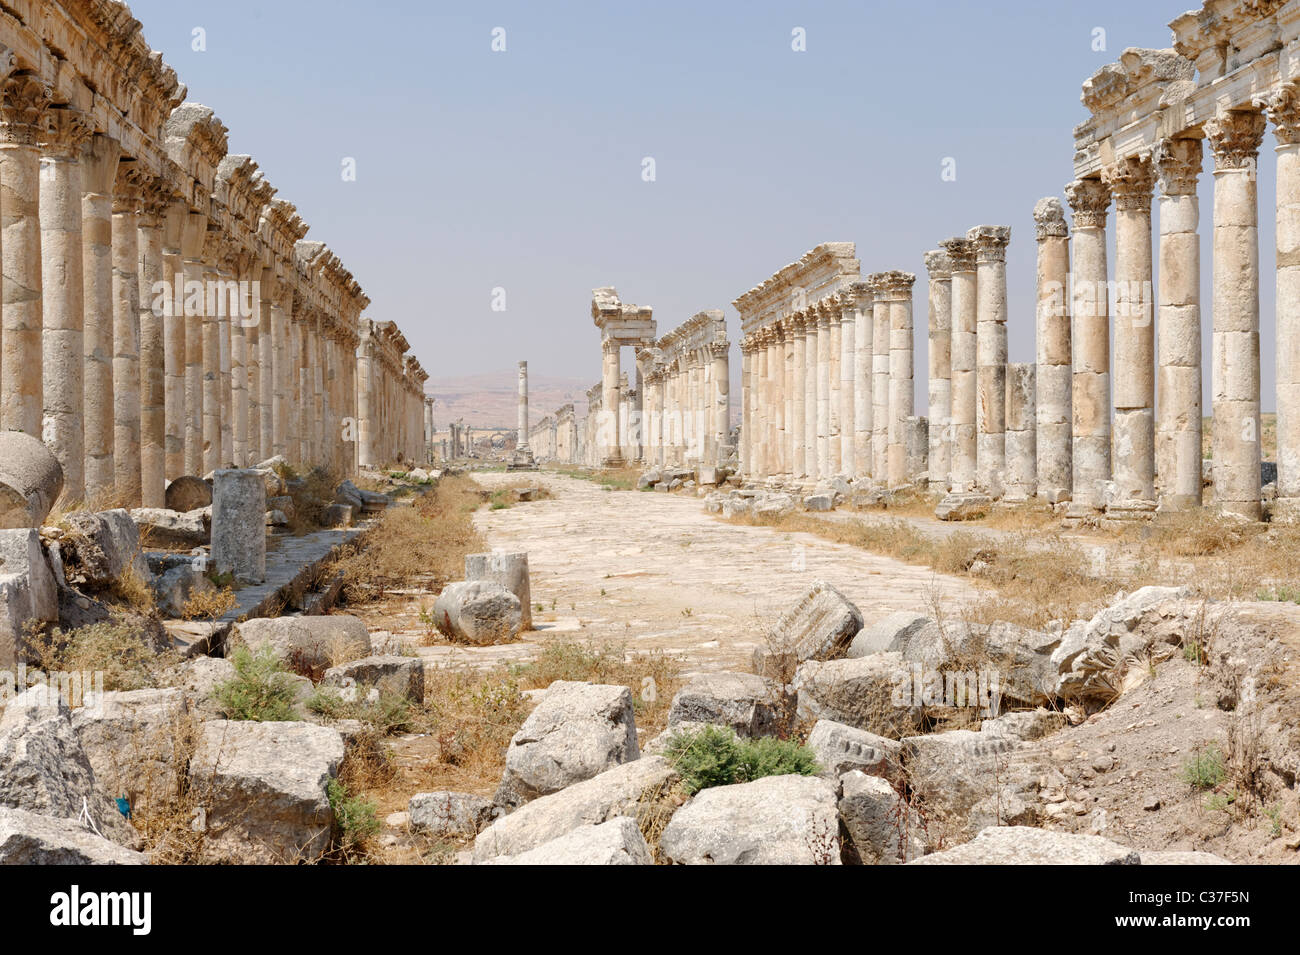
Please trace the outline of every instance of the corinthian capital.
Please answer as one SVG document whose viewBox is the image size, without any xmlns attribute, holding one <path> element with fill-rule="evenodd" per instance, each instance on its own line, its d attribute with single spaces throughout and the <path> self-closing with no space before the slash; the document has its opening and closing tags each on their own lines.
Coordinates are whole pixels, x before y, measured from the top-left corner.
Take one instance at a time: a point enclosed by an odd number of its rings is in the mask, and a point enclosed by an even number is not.
<svg viewBox="0 0 1300 955">
<path fill-rule="evenodd" d="M 1149 213 L 1156 176 L 1155 168 L 1148 158 L 1143 156 L 1134 156 L 1117 160 L 1102 169 L 1102 178 L 1113 194 L 1118 211 L 1145 211 Z"/>
<path fill-rule="evenodd" d="M 1205 123 L 1203 129 L 1215 157 L 1216 169 L 1253 169 L 1266 127 L 1266 119 L 1262 113 L 1238 110 L 1230 110 Z"/>
<path fill-rule="evenodd" d="M 1107 211 L 1110 204 L 1111 194 L 1108 186 L 1099 179 L 1074 180 L 1065 186 L 1065 194 L 1074 216 L 1074 226 L 1076 230 L 1084 228 L 1105 228 Z"/>
<path fill-rule="evenodd" d="M 998 262 L 1005 261 L 1005 250 L 1010 241 L 1011 231 L 1010 226 L 981 225 L 968 229 L 967 238 L 974 244 L 977 262 Z"/>
<path fill-rule="evenodd" d="M 85 145 L 95 132 L 93 124 L 86 115 L 75 109 L 67 107 L 57 107 L 47 110 L 42 117 L 42 130 L 40 141 L 45 154 L 51 157 L 70 160 L 79 157 Z"/>
<path fill-rule="evenodd" d="M 1050 237 L 1068 237 L 1068 228 L 1065 218 L 1064 209 L 1059 199 L 1053 196 L 1041 199 L 1036 203 L 1033 212 L 1035 223 L 1035 237 L 1038 242 Z"/>
<path fill-rule="evenodd" d="M 21 72 L 10 76 L 0 84 L 0 142 L 16 145 L 36 145 L 42 137 L 42 115 L 51 103 L 52 90 L 35 75 L 28 72 Z"/>
<path fill-rule="evenodd" d="M 951 279 L 952 267 L 953 263 L 949 254 L 943 250 L 934 250 L 924 253 L 923 260 L 931 281 L 945 281 Z"/>
<path fill-rule="evenodd" d="M 1274 124 L 1274 132 L 1277 142 L 1282 145 L 1291 145 L 1300 142 L 1300 80 L 1292 79 L 1273 90 L 1253 97 L 1252 105 L 1264 112 L 1268 120 Z"/>
<path fill-rule="evenodd" d="M 1153 157 L 1163 192 L 1167 195 L 1195 195 L 1198 177 L 1201 171 L 1203 150 L 1200 140 L 1187 138 L 1161 140 L 1156 146 Z"/>
<path fill-rule="evenodd" d="M 948 254 L 952 264 L 952 272 L 971 272 L 976 270 L 976 252 L 974 243 L 970 239 L 959 236 L 942 240 L 938 244 Z"/>
</svg>

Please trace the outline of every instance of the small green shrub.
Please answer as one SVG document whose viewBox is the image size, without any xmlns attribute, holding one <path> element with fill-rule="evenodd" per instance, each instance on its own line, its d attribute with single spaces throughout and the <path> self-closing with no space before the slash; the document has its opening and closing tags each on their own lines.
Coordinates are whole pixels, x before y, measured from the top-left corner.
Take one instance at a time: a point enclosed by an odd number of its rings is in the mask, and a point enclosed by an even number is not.
<svg viewBox="0 0 1300 955">
<path fill-rule="evenodd" d="M 669 739 L 665 753 L 682 778 L 683 786 L 689 796 L 706 788 L 753 781 L 768 776 L 795 774 L 812 776 L 819 768 L 813 752 L 794 741 L 767 737 L 752 739 L 740 739 L 728 727 L 708 726 L 693 732 L 676 732 Z"/>
<path fill-rule="evenodd" d="M 386 735 L 410 728 L 413 716 L 410 702 L 400 694 L 381 693 L 376 700 L 346 701 L 335 687 L 317 687 L 304 703 L 305 708 L 329 719 L 356 719 L 370 724 L 379 735 Z"/>
<path fill-rule="evenodd" d="M 1224 780 L 1226 773 L 1223 755 L 1217 746 L 1212 745 L 1204 748 L 1198 748 L 1189 759 L 1184 762 L 1182 770 L 1183 779 L 1192 788 L 1198 790 L 1209 790 L 1215 788 Z"/>
<path fill-rule="evenodd" d="M 215 689 L 215 696 L 227 718 L 234 720 L 267 721 L 282 721 L 296 719 L 295 706 L 297 691 L 294 681 L 272 647 L 264 647 L 255 654 L 246 647 L 239 647 L 232 657 L 236 675 Z"/>
<path fill-rule="evenodd" d="M 334 815 L 338 846 L 346 858 L 357 851 L 365 840 L 379 832 L 380 826 L 375 803 L 350 793 L 346 785 L 337 779 L 330 779 L 327 788 L 328 799 Z"/>
</svg>

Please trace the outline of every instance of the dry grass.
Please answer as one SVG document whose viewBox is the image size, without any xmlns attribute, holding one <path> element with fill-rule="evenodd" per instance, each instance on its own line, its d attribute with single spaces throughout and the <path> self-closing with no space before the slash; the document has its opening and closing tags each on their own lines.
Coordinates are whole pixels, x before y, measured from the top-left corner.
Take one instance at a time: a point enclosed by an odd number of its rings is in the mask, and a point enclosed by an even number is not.
<svg viewBox="0 0 1300 955">
<path fill-rule="evenodd" d="M 143 689 L 170 685 L 176 667 L 181 659 L 173 650 L 158 651 L 146 632 L 124 620 L 113 620 L 66 631 L 54 627 L 47 634 L 29 630 L 26 640 L 28 649 L 36 666 L 44 672 L 103 672 L 104 689 L 110 691 Z"/>
<path fill-rule="evenodd" d="M 154 594 L 151 587 L 133 566 L 128 565 L 112 584 L 109 595 L 136 612 L 145 615 L 153 615 L 156 611 Z"/>
<path fill-rule="evenodd" d="M 181 618 L 187 620 L 204 619 L 210 621 L 215 621 L 225 615 L 237 605 L 238 599 L 233 587 L 228 586 L 211 590 L 194 590 L 181 608 Z"/>
</svg>

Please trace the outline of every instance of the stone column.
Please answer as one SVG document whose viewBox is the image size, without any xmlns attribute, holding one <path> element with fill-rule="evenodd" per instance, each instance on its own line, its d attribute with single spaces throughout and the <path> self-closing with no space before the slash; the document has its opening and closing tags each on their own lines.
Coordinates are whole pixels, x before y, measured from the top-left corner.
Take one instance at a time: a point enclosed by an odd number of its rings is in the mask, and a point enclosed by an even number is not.
<svg viewBox="0 0 1300 955">
<path fill-rule="evenodd" d="M 890 331 L 891 309 L 885 280 L 888 273 L 874 273 L 869 278 L 873 297 L 872 416 L 872 469 L 873 479 L 883 485 L 887 483 L 889 477 L 888 458 L 889 431 L 890 355 Z"/>
<path fill-rule="evenodd" d="M 232 306 L 227 310 L 230 341 L 231 394 L 230 403 L 231 460 L 237 468 L 246 468 L 250 462 L 248 443 L 250 431 L 249 400 L 249 351 L 245 323 L 241 309 Z M 240 276 L 237 270 L 231 273 L 233 280 L 238 281 Z M 320 458 L 312 463 L 324 463 Z"/>
<path fill-rule="evenodd" d="M 1034 363 L 1008 363 L 1007 367 L 1005 404 L 1006 410 L 1005 448 L 1006 468 L 1003 500 L 1010 502 L 1024 502 L 1037 494 L 1036 411 L 1036 390 L 1035 377 L 1036 367 Z"/>
<path fill-rule="evenodd" d="M 1215 157 L 1213 261 L 1213 463 L 1214 503 L 1219 510 L 1257 520 L 1261 517 L 1260 387 L 1257 154 L 1266 125 L 1263 114 L 1232 110 L 1205 124 L 1204 131 Z"/>
<path fill-rule="evenodd" d="M 842 349 L 842 312 L 837 301 L 829 298 L 824 304 L 827 311 L 827 320 L 830 331 L 828 369 L 828 428 L 827 472 L 824 477 L 842 474 L 842 452 L 840 436 L 840 364 Z"/>
<path fill-rule="evenodd" d="M 858 313 L 855 296 L 847 290 L 841 296 L 839 376 L 839 473 L 849 478 L 857 477 L 855 457 L 855 341 Z"/>
<path fill-rule="evenodd" d="M 925 253 L 924 262 L 929 277 L 928 292 L 928 444 L 928 473 L 930 489 L 947 492 L 951 463 L 951 414 L 952 392 L 951 369 L 952 311 L 952 263 L 947 253 L 940 249 Z"/>
<path fill-rule="evenodd" d="M 520 451 L 528 451 L 528 373 L 526 361 L 519 361 L 518 366 L 518 375 L 517 428 L 518 432 L 517 441 L 517 446 Z"/>
<path fill-rule="evenodd" d="M 1051 504 L 1069 500 L 1072 491 L 1071 352 L 1070 312 L 1067 301 L 1070 263 L 1068 231 L 1062 205 L 1056 197 L 1040 199 L 1034 208 L 1035 234 L 1037 244 L 1036 371 L 1036 495 Z"/>
<path fill-rule="evenodd" d="M 113 313 L 112 212 L 114 186 L 120 148 L 116 140 L 97 133 L 88 142 L 82 156 L 82 232 L 84 328 L 83 339 L 84 366 L 85 478 L 87 500 L 102 500 L 110 495 L 114 484 Z"/>
<path fill-rule="evenodd" d="M 1113 322 L 1115 355 L 1114 368 L 1113 474 L 1115 496 L 1108 506 L 1108 513 L 1138 514 L 1155 511 L 1154 468 L 1154 373 L 1155 351 L 1152 279 L 1151 204 L 1156 171 L 1148 157 L 1134 157 L 1115 162 L 1103 169 L 1103 178 L 1114 196 L 1116 208 L 1116 312 Z"/>
<path fill-rule="evenodd" d="M 276 279 L 273 269 L 264 266 L 260 271 L 260 286 L 257 306 L 259 311 L 258 346 L 259 358 L 259 443 L 261 460 L 275 455 L 274 424 L 275 405 L 277 398 L 275 343 L 273 328 L 274 322 L 274 297 L 276 293 Z M 342 372 L 342 391 L 344 414 L 351 416 L 349 412 L 354 396 L 350 394 L 351 364 L 355 359 L 348 353 L 344 343 L 340 341 L 338 358 Z M 347 474 L 351 474 L 355 464 L 351 450 L 356 444 L 354 439 L 345 456 Z"/>
<path fill-rule="evenodd" d="M 620 346 L 616 340 L 608 339 L 602 342 L 603 355 L 602 376 L 602 410 L 604 419 L 599 428 L 599 432 L 605 436 L 602 466 L 607 467 L 622 467 L 624 463 L 621 452 L 622 438 L 619 427 L 620 381 Z"/>
<path fill-rule="evenodd" d="M 796 313 L 790 317 L 792 336 L 792 371 L 790 420 L 791 430 L 791 458 L 790 465 L 791 479 L 797 481 L 807 477 L 806 393 L 807 389 L 807 330 L 804 317 L 801 313 Z"/>
<path fill-rule="evenodd" d="M 271 306 L 271 333 L 273 360 L 272 455 L 289 457 L 290 406 L 290 364 L 291 360 L 290 335 L 293 292 L 286 287 L 277 284 L 276 291 L 277 295 Z M 371 344 L 367 341 L 357 350 L 357 430 L 359 467 L 373 465 L 368 413 L 372 400 L 373 374 L 369 369 Z M 458 458 L 459 444 L 453 453 Z"/>
<path fill-rule="evenodd" d="M 954 237 L 938 243 L 948 254 L 952 264 L 951 287 L 952 319 L 951 348 L 951 439 L 950 490 L 955 493 L 968 493 L 974 490 L 976 479 L 977 449 L 977 277 L 975 248 L 973 243 L 964 237 Z"/>
<path fill-rule="evenodd" d="M 84 295 L 81 200 L 83 189 L 80 159 L 83 147 L 94 131 L 83 115 L 71 108 L 49 109 L 42 139 L 41 184 L 39 192 L 40 245 L 43 298 L 43 414 L 42 439 L 58 459 L 63 470 L 63 494 L 69 502 L 82 502 L 86 495 L 84 425 Z"/>
<path fill-rule="evenodd" d="M 297 424 L 297 441 L 291 443 L 297 461 L 307 467 L 314 463 L 314 450 L 312 441 L 314 421 L 314 401 L 312 359 L 312 330 L 315 320 L 315 311 L 310 298 L 300 308 L 296 303 L 294 313 L 296 321 L 294 354 L 297 383 L 297 398 L 295 405 Z M 384 442 L 384 452 L 381 457 L 381 463 L 391 463 L 400 436 L 398 425 L 393 413 L 394 391 L 391 376 L 385 374 L 386 393 L 383 417 L 379 434 Z M 223 446 L 225 439 L 225 430 L 223 426 Z"/>
<path fill-rule="evenodd" d="M 983 225 L 972 228 L 968 234 L 976 249 L 977 279 L 977 483 L 980 489 L 994 497 L 1000 496 L 1005 464 L 1005 411 L 1007 351 L 1005 250 L 1010 238 L 1010 227 Z"/>
<path fill-rule="evenodd" d="M 729 344 L 725 342 L 714 342 L 708 346 L 712 369 L 713 390 L 712 395 L 712 404 L 714 443 L 714 464 L 720 465 L 724 462 L 730 426 L 729 363 Z"/>
<path fill-rule="evenodd" d="M 162 214 L 168 198 L 160 181 L 154 179 L 147 183 L 142 194 L 138 225 L 141 435 L 141 501 L 143 507 L 164 507 L 166 480 L 166 421 L 165 414 L 166 354 L 164 334 L 165 303 L 155 303 L 154 293 L 162 279 Z"/>
<path fill-rule="evenodd" d="M 220 441 L 222 465 L 234 464 L 234 417 L 233 326 L 238 324 L 237 316 L 231 316 L 229 308 L 219 310 L 217 317 L 220 377 L 218 392 L 220 407 Z M 227 237 L 223 237 L 220 246 L 220 253 L 216 262 L 217 280 L 223 289 L 236 279 L 233 262 L 234 249 L 233 242 Z"/>
<path fill-rule="evenodd" d="M 873 478 L 871 448 L 872 416 L 872 364 L 874 309 L 872 293 L 865 282 L 857 282 L 850 287 L 855 303 L 854 356 L 853 360 L 854 394 L 854 474 L 857 479 Z"/>
<path fill-rule="evenodd" d="M 753 384 L 751 378 L 751 341 L 749 335 L 743 335 L 740 346 L 742 361 L 741 376 L 742 380 L 741 397 L 741 428 L 738 455 L 739 472 L 748 479 L 753 473 L 753 463 L 751 447 L 752 441 L 752 429 L 751 404 L 753 396 Z M 664 421 L 661 415 L 660 431 L 662 447 Z"/>
<path fill-rule="evenodd" d="M 1275 361 L 1277 412 L 1277 433 L 1278 495 L 1272 510 L 1272 522 L 1289 524 L 1300 523 L 1300 94 L 1300 83 L 1292 79 L 1267 96 L 1256 100 L 1254 105 L 1265 107 L 1269 120 L 1275 124 L 1277 170 L 1276 175 L 1276 310 Z M 1190 180 L 1190 193 L 1182 198 L 1190 201 L 1194 216 L 1196 204 L 1194 173 Z M 1196 172 L 1200 170 L 1200 142 L 1190 141 L 1195 147 Z M 1163 364 L 1165 338 L 1161 337 L 1161 355 Z M 1162 198 L 1161 217 L 1163 227 L 1165 205 Z M 1163 277 L 1165 265 L 1162 257 L 1161 272 Z"/>
<path fill-rule="evenodd" d="M 161 241 L 161 280 L 164 284 L 167 298 L 163 321 L 165 360 L 164 414 L 165 418 L 165 475 L 168 480 L 187 474 L 185 457 L 187 423 L 186 399 L 188 331 L 184 303 L 184 230 L 188 215 L 188 206 L 183 201 L 169 202 L 162 216 Z"/>
<path fill-rule="evenodd" d="M 0 90 L 0 208 L 4 212 L 0 232 L 4 287 L 2 314 L 2 360 L 0 370 L 0 430 L 18 430 L 38 439 L 43 439 L 43 381 L 41 228 L 39 206 L 40 148 L 43 115 L 50 102 L 50 91 L 38 77 L 24 72 L 4 78 Z"/>
<path fill-rule="evenodd" d="M 214 473 L 211 539 L 211 555 L 214 568 L 218 573 L 231 573 L 239 583 L 258 585 L 265 580 L 266 535 L 265 530 L 266 488 L 264 479 L 258 471 L 243 469 L 219 469 Z"/>
<path fill-rule="evenodd" d="M 816 308 L 818 330 L 817 353 L 817 480 L 824 481 L 832 476 L 832 460 L 830 448 L 831 429 L 830 398 L 832 339 L 831 312 L 828 306 L 820 302 Z"/>
<path fill-rule="evenodd" d="M 182 230 L 183 312 L 186 324 L 185 351 L 185 429 L 184 474 L 201 475 L 207 471 L 204 465 L 204 340 L 206 303 L 202 285 L 204 274 L 203 253 L 207 224 L 207 214 L 190 212 L 186 215 Z"/>
<path fill-rule="evenodd" d="M 144 178 L 133 161 L 119 163 L 115 185 L 112 223 L 114 382 L 114 479 L 116 494 L 122 503 L 137 506 L 140 500 L 141 478 L 140 311 L 138 237 L 138 211 Z"/>
<path fill-rule="evenodd" d="M 885 272 L 877 288 L 877 301 L 883 293 L 889 308 L 889 366 L 887 479 L 892 488 L 911 482 L 908 464 L 908 420 L 914 413 L 912 289 L 915 281 L 915 274 L 896 271 Z"/>
<path fill-rule="evenodd" d="M 1106 218 L 1111 196 L 1108 187 L 1098 179 L 1076 180 L 1066 186 L 1067 199 L 1074 216 L 1074 245 L 1072 319 L 1072 503 L 1067 515 L 1082 518 L 1103 508 L 1103 484 L 1111 478 L 1109 313 L 1107 277 Z"/>
<path fill-rule="evenodd" d="M 804 450 L 803 473 L 807 481 L 814 482 L 818 478 L 817 455 L 817 358 L 819 331 L 816 306 L 803 308 L 802 313 L 805 330 L 804 407 Z"/>
<path fill-rule="evenodd" d="M 759 383 L 755 413 L 756 423 L 758 473 L 763 479 L 772 476 L 770 457 L 771 409 L 771 381 L 768 371 L 770 328 L 764 327 L 757 332 L 757 343 L 755 373 Z"/>
<path fill-rule="evenodd" d="M 802 462 L 801 458 L 795 458 L 795 434 L 796 428 L 802 427 L 802 419 L 795 421 L 795 387 L 796 375 L 795 352 L 795 323 L 793 317 L 787 315 L 780 320 L 783 340 L 782 362 L 783 366 L 783 380 L 782 384 L 783 402 L 784 441 L 782 449 L 783 476 L 786 481 L 795 478 Z"/>
<path fill-rule="evenodd" d="M 771 332 L 769 359 L 769 371 L 772 381 L 770 458 L 769 474 L 780 475 L 786 471 L 785 461 L 786 435 L 784 382 L 785 374 L 785 330 L 779 322 L 775 322 L 770 326 Z"/>
<path fill-rule="evenodd" d="M 213 471 L 227 463 L 222 458 L 221 423 L 222 418 L 221 399 L 221 358 L 220 331 L 214 303 L 205 294 L 202 318 L 202 444 L 203 450 L 202 473 Z M 218 279 L 215 264 L 220 244 L 219 233 L 208 228 L 204 222 L 202 276 L 205 288 L 213 288 Z"/>
</svg>

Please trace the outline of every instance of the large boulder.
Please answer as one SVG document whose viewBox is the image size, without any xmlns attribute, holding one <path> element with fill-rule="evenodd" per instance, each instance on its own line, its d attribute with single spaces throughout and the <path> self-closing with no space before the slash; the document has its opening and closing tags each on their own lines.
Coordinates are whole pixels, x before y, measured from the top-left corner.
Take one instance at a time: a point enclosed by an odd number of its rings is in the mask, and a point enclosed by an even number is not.
<svg viewBox="0 0 1300 955">
<path fill-rule="evenodd" d="M 144 865 L 149 861 L 144 854 L 121 846 L 90 831 L 77 821 L 51 817 L 20 809 L 0 808 L 0 865 Z"/>
<path fill-rule="evenodd" d="M 909 806 L 890 781 L 852 769 L 840 778 L 841 790 L 838 807 L 848 840 L 849 855 L 862 864 L 885 865 L 905 863 L 924 855 L 927 843 L 924 819 L 913 807 Z"/>
<path fill-rule="evenodd" d="M 805 864 L 838 865 L 842 863 L 835 783 L 815 776 L 786 775 L 766 777 L 747 783 L 704 789 L 675 813 L 660 837 L 660 853 L 676 864 Z"/>
<path fill-rule="evenodd" d="M 834 779 L 847 772 L 855 770 L 871 775 L 893 780 L 901 776 L 902 743 L 866 731 L 829 720 L 820 720 L 814 725 L 805 745 L 815 754 L 821 775 Z"/>
<path fill-rule="evenodd" d="M 203 810 L 204 828 L 203 859 L 210 862 L 269 864 L 318 861 L 330 845 L 333 817 L 326 787 L 335 776 L 344 754 L 343 737 L 334 729 L 298 722 L 260 722 L 216 720 L 204 724 L 190 768 L 191 782 Z"/>
<path fill-rule="evenodd" d="M 792 652 L 799 663 L 808 660 L 828 660 L 842 655 L 863 625 L 863 618 L 858 608 L 833 586 L 824 580 L 817 580 L 797 602 L 778 617 L 773 630 L 773 643 L 782 649 Z"/>
<path fill-rule="evenodd" d="M 368 628 L 357 616 L 334 615 L 267 618 L 256 618 L 241 622 L 231 629 L 229 648 L 245 645 L 255 653 L 265 646 L 271 647 L 280 659 L 295 670 L 322 671 L 349 661 L 367 657 L 372 653 Z"/>
<path fill-rule="evenodd" d="M 326 670 L 321 681 L 325 685 L 347 688 L 354 687 L 362 691 L 377 690 L 380 694 L 406 698 L 418 703 L 423 702 L 425 689 L 423 660 L 418 657 L 382 655 L 366 657 L 348 662 Z"/>
<path fill-rule="evenodd" d="M 184 512 L 161 508 L 138 508 L 131 510 L 130 515 L 140 529 L 142 536 L 149 545 L 192 548 L 208 543 L 211 535 L 211 507 L 204 507 Z"/>
<path fill-rule="evenodd" d="M 909 863 L 915 865 L 1138 865 L 1142 862 L 1138 851 L 1118 844 L 1099 836 L 1050 831 L 1026 826 L 986 827 L 972 841 L 924 857 Z"/>
<path fill-rule="evenodd" d="M 521 611 L 520 632 L 532 630 L 530 579 L 527 553 L 497 552 L 467 555 L 465 559 L 465 581 L 488 581 L 497 583 L 513 594 L 519 600 Z"/>
<path fill-rule="evenodd" d="M 59 593 L 54 576 L 37 531 L 33 529 L 0 529 L 0 668 L 12 671 L 29 656 L 26 628 L 33 624 L 47 624 L 59 621 Z"/>
<path fill-rule="evenodd" d="M 182 691 L 178 687 L 97 693 L 88 697 L 84 704 L 71 712 L 71 725 L 91 765 L 97 786 L 104 796 L 112 798 L 125 795 L 134 810 L 150 803 L 164 802 L 177 795 L 185 760 L 184 741 L 188 727 L 188 711 Z"/>
<path fill-rule="evenodd" d="M 27 691 L 8 702 L 0 719 L 0 806 L 30 811 L 41 815 L 75 821 L 86 811 L 100 834 L 118 844 L 131 844 L 135 838 L 135 832 L 118 810 L 112 798 L 97 785 L 93 769 L 79 737 L 73 727 L 69 708 L 62 698 L 42 686 Z"/>
<path fill-rule="evenodd" d="M 860 658 L 805 662 L 798 667 L 793 684 L 797 697 L 797 710 L 800 721 L 831 720 L 893 739 L 917 732 L 921 726 L 923 708 L 918 704 L 901 700 L 901 690 L 906 688 L 910 677 L 900 654 L 882 653 Z"/>
<path fill-rule="evenodd" d="M 653 865 L 651 853 L 635 821 L 627 817 L 618 817 L 600 824 L 580 827 L 556 839 L 515 856 L 495 858 L 486 864 L 499 865 Z"/>
<path fill-rule="evenodd" d="M 115 509 L 102 512 L 75 512 L 68 517 L 69 532 L 59 541 L 69 583 L 85 585 L 93 589 L 110 588 L 130 569 L 143 581 L 148 580 L 148 568 L 141 549 L 139 529 L 127 510 Z"/>
<path fill-rule="evenodd" d="M 619 816 L 637 817 L 644 808 L 663 804 L 678 781 L 678 775 L 666 759 L 656 756 L 648 756 L 621 765 L 553 794 L 536 799 L 494 822 L 480 833 L 474 843 L 473 860 L 477 864 L 502 855 L 516 855 L 555 839 L 584 825 L 595 825 Z"/>
<path fill-rule="evenodd" d="M 794 702 L 781 684 L 754 674 L 720 672 L 697 674 L 673 697 L 667 721 L 669 730 L 681 724 L 699 724 L 704 723 L 729 726 L 740 736 L 755 737 L 775 734 L 789 724 Z"/>
<path fill-rule="evenodd" d="M 497 795 L 497 803 L 514 807 L 593 777 L 618 764 L 638 759 L 640 755 L 637 741 L 631 692 L 628 687 L 556 680 L 512 739 L 506 752 L 505 769 Z"/>
<path fill-rule="evenodd" d="M 451 839 L 473 838 L 483 828 L 491 822 L 495 805 L 491 799 L 471 793 L 448 791 L 416 793 L 408 802 L 409 825 L 412 830 L 440 838 Z"/>
<path fill-rule="evenodd" d="M 508 642 L 516 638 L 522 626 L 522 605 L 515 595 L 499 584 L 492 581 L 467 581 L 448 583 L 436 599 L 433 612 L 437 629 L 446 636 L 457 642 L 480 646 Z"/>
<path fill-rule="evenodd" d="M 0 528 L 38 528 L 50 512 L 62 491 L 64 478 L 62 468 L 54 454 L 39 440 L 20 431 L 0 431 Z"/>
<path fill-rule="evenodd" d="M 182 475 L 169 482 L 165 492 L 165 507 L 169 510 L 184 513 L 208 507 L 212 504 L 212 486 L 201 477 L 194 475 Z"/>
</svg>

